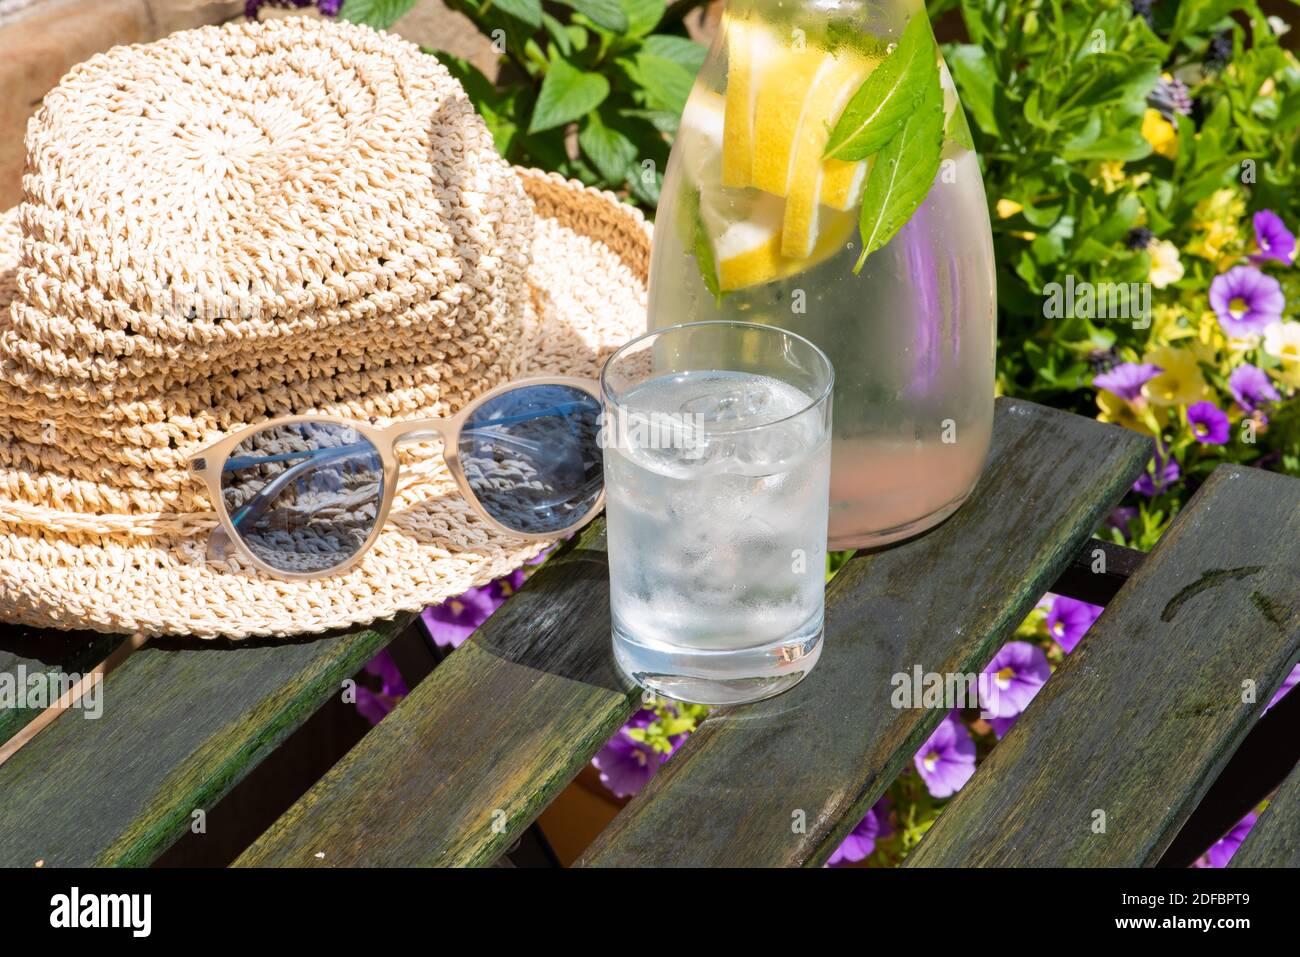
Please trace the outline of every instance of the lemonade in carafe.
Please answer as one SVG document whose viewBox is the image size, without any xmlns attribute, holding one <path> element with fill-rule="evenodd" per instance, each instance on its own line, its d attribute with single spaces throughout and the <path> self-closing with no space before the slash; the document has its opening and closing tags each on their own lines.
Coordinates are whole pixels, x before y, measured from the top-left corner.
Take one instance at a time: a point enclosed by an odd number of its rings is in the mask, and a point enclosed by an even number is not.
<svg viewBox="0 0 1300 957">
<path fill-rule="evenodd" d="M 650 328 L 709 319 L 736 319 L 783 327 L 813 340 L 831 357 L 836 373 L 829 535 L 831 548 L 853 548 L 893 542 L 933 526 L 961 505 L 979 477 L 991 437 L 994 387 L 995 293 L 991 235 L 982 181 L 966 120 L 920 2 L 903 0 L 729 0 L 722 26 L 688 100 L 668 167 L 656 219 L 649 304 Z"/>
</svg>

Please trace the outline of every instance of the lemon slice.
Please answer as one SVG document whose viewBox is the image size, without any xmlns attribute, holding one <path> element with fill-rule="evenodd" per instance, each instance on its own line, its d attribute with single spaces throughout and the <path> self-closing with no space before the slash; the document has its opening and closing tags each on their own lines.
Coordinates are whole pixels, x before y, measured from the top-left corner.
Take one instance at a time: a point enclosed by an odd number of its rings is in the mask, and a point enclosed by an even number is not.
<svg viewBox="0 0 1300 957">
<path fill-rule="evenodd" d="M 727 46 L 727 78 L 722 175 L 723 184 L 729 187 L 747 187 L 752 185 L 755 103 L 757 88 L 756 79 L 768 74 L 781 55 L 781 44 L 775 35 L 763 26 L 727 16 L 724 24 Z"/>
<path fill-rule="evenodd" d="M 728 292 L 766 283 L 793 275 L 836 253 L 850 237 L 856 218 L 851 212 L 824 211 L 821 234 L 808 255 L 797 257 L 782 255 L 782 239 L 788 201 L 756 189 L 724 186 L 723 163 L 726 103 L 721 95 L 702 89 L 693 91 L 683 112 L 677 137 L 684 172 L 690 187 L 697 191 L 699 223 L 709 244 L 718 291 Z"/>
<path fill-rule="evenodd" d="M 709 91 L 698 89 L 692 93 L 683 112 L 678 135 L 685 174 L 699 195 L 699 216 L 713 253 L 719 290 L 728 291 L 769 281 L 777 276 L 780 269 L 780 240 L 784 203 L 778 198 L 753 190 L 726 186 L 724 149 L 727 108 L 722 97 Z"/>
<path fill-rule="evenodd" d="M 846 53 L 837 57 L 825 53 L 803 104 L 803 118 L 794 133 L 783 228 L 782 251 L 787 257 L 805 257 L 811 255 L 817 242 L 820 204 L 825 196 L 833 200 L 827 204 L 842 211 L 853 206 L 865 174 L 865 163 L 822 160 L 831 127 L 873 66 L 862 57 Z"/>
<path fill-rule="evenodd" d="M 807 103 L 814 83 L 833 58 L 820 48 L 806 44 L 802 49 L 784 48 L 771 65 L 753 78 L 755 86 L 753 133 L 753 185 L 775 196 L 786 197 L 790 182 L 797 135 L 805 119 Z"/>
</svg>

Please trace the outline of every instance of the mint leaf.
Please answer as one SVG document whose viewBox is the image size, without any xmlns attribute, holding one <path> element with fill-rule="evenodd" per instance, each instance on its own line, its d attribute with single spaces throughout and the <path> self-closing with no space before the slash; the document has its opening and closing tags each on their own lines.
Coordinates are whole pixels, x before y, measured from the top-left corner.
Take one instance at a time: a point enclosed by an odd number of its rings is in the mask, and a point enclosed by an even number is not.
<svg viewBox="0 0 1300 957">
<path fill-rule="evenodd" d="M 692 189 L 681 195 L 679 213 L 679 237 L 693 255 L 705 286 L 716 305 L 721 306 L 723 295 L 719 286 L 717 265 L 711 240 L 703 223 L 700 208 L 700 198 L 697 190 Z"/>
<path fill-rule="evenodd" d="M 688 38 L 662 34 L 652 34 L 643 40 L 643 49 L 647 54 L 672 61 L 683 67 L 694 77 L 702 66 L 707 54 L 707 47 Z"/>
<path fill-rule="evenodd" d="M 875 156 L 865 187 L 859 226 L 863 249 L 853 271 L 857 274 L 869 255 L 889 242 L 906 223 L 927 195 L 938 172 L 942 153 L 944 117 L 943 95 L 936 70 L 931 83 L 925 88 L 914 110 L 897 133 Z"/>
<path fill-rule="evenodd" d="M 580 128 L 578 138 L 579 147 L 605 181 L 616 186 L 621 186 L 628 177 L 635 174 L 631 171 L 638 154 L 637 144 L 624 132 L 605 120 L 599 111 L 593 111 L 585 117 Z M 616 117 L 612 123 L 618 122 Z"/>
<path fill-rule="evenodd" d="M 560 57 L 552 62 L 546 72 L 528 128 L 530 134 L 558 127 L 588 113 L 604 101 L 610 91 L 608 80 L 600 74 L 582 71 Z"/>
<path fill-rule="evenodd" d="M 629 20 L 618 0 L 556 0 L 560 3 L 584 15 L 596 25 L 612 32 L 623 33 L 629 29 Z"/>
<path fill-rule="evenodd" d="M 950 49 L 946 58 L 951 72 L 959 89 L 962 105 L 968 109 L 979 127 L 987 134 L 997 137 L 1002 136 L 997 117 L 996 106 L 999 82 L 996 66 L 985 50 L 973 45 L 956 45 Z"/>
<path fill-rule="evenodd" d="M 665 0 L 619 0 L 619 4 L 627 17 L 628 22 L 627 33 L 631 38 L 639 38 L 651 33 L 663 18 L 667 6 Z"/>
<path fill-rule="evenodd" d="M 928 84 L 938 84 L 938 72 L 935 43 L 927 17 L 920 11 L 906 27 L 896 49 L 867 78 L 848 104 L 832 131 L 825 150 L 825 156 L 847 161 L 859 161 L 875 153 L 893 138 L 909 117 Z"/>
<path fill-rule="evenodd" d="M 339 12 L 339 18 L 345 21 L 367 25 L 377 30 L 386 30 L 415 5 L 416 0 L 346 0 Z"/>
<path fill-rule="evenodd" d="M 515 18 L 525 23 L 534 29 L 540 28 L 542 24 L 542 9 L 541 0 L 494 0 L 493 7 L 500 12 Z"/>
<path fill-rule="evenodd" d="M 696 76 L 678 62 L 653 54 L 642 48 L 632 58 L 623 57 L 618 61 L 637 88 L 638 105 L 648 109 L 664 111 L 680 115 L 693 86 Z"/>
</svg>

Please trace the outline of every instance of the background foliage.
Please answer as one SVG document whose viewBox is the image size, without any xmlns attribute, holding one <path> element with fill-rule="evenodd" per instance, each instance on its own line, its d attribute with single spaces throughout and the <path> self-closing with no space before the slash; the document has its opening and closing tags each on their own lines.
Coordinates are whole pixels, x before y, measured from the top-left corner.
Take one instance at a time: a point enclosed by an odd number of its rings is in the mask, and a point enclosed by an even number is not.
<svg viewBox="0 0 1300 957">
<path fill-rule="evenodd" d="M 431 50 L 461 81 L 487 123 L 499 151 L 513 163 L 556 171 L 591 185 L 620 191 L 652 212 L 657 201 L 673 132 L 706 50 L 686 36 L 679 17 L 689 3 L 670 13 L 664 0 L 561 0 L 543 5 L 542 0 L 447 0 L 447 6 L 468 16 L 499 53 L 501 73 L 495 84 L 466 60 Z M 383 29 L 395 23 L 417 0 L 346 0 L 340 16 Z"/>
</svg>

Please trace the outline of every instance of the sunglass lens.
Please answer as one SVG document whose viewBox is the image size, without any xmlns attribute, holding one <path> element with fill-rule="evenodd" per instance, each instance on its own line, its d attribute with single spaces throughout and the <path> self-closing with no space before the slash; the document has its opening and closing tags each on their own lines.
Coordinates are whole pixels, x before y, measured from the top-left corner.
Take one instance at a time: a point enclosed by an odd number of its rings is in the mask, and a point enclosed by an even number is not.
<svg viewBox="0 0 1300 957">
<path fill-rule="evenodd" d="M 537 534 L 554 533 L 576 525 L 597 501 L 602 488 L 602 459 L 598 439 L 601 404 L 586 392 L 564 384 L 522 386 L 490 399 L 473 412 L 462 428 L 458 449 L 463 473 L 481 505 L 495 520 L 513 531 Z"/>
<path fill-rule="evenodd" d="M 225 506 L 240 539 L 258 559 L 281 572 L 316 573 L 343 565 L 363 547 L 374 527 L 383 498 L 383 464 L 376 448 L 353 427 L 331 423 L 309 422 L 269 427 L 240 442 L 223 467 L 221 485 Z"/>
</svg>

